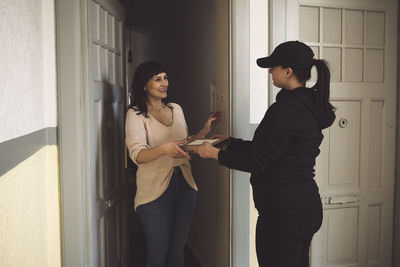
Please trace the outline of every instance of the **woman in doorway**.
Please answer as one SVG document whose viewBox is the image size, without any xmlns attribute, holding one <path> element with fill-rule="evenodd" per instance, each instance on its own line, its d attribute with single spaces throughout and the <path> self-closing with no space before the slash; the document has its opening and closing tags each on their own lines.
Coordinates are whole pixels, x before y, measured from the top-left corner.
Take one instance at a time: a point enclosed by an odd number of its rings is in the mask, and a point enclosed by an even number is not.
<svg viewBox="0 0 400 267">
<path fill-rule="evenodd" d="M 133 82 L 130 93 L 130 103 L 127 114 L 126 123 L 126 142 L 131 159 L 138 165 L 137 176 L 137 190 L 135 198 L 135 208 L 142 222 L 148 250 L 146 267 L 183 267 L 184 261 L 184 248 L 188 235 L 195 206 L 197 187 L 192 175 L 189 154 L 183 151 L 180 146 L 187 142 L 188 132 L 183 112 L 180 106 L 174 103 L 169 103 L 167 99 L 168 79 L 166 71 L 158 62 L 144 62 L 135 69 Z M 215 112 L 208 119 L 199 133 L 192 138 L 205 138 L 219 120 L 220 112 Z"/>
<path fill-rule="evenodd" d="M 289 41 L 279 45 L 270 56 L 258 59 L 256 64 L 263 68 L 268 68 L 275 86 L 282 88 L 276 98 L 276 102 L 270 106 L 255 132 L 252 141 L 246 141 L 230 137 L 230 145 L 224 150 L 218 149 L 206 142 L 196 150 L 202 158 L 214 158 L 222 165 L 235 169 L 251 173 L 250 181 L 252 185 L 254 202 L 259 214 L 256 230 L 256 248 L 258 260 L 260 267 L 304 267 L 309 266 L 309 247 L 314 234 L 320 228 L 322 221 L 322 206 L 318 187 L 314 180 L 314 168 L 316 158 L 320 151 L 319 147 L 323 139 L 322 130 L 332 125 L 335 118 L 334 107 L 329 103 L 330 83 L 330 73 L 325 61 L 314 59 L 314 54 L 310 47 L 299 41 Z M 306 81 L 310 79 L 312 66 L 316 67 L 318 75 L 318 80 L 312 88 L 305 87 Z"/>
</svg>

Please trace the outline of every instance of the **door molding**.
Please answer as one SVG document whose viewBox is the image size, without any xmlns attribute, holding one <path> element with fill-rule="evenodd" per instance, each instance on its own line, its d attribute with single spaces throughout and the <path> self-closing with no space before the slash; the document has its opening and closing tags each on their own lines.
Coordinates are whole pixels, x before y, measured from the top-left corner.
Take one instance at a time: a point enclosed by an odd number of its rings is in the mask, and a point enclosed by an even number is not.
<svg viewBox="0 0 400 267">
<path fill-rule="evenodd" d="M 251 138 L 250 133 L 250 110 L 241 107 L 248 107 L 250 103 L 248 91 L 250 87 L 250 79 L 249 50 L 250 20 L 249 16 L 250 6 L 250 0 L 230 0 L 230 6 L 229 10 L 230 14 L 230 62 L 230 89 L 231 135 L 246 138 Z M 249 218 L 250 214 L 250 190 L 249 175 L 243 172 L 231 170 L 231 261 L 231 267 L 249 266 L 249 260 L 250 234 L 254 234 L 249 232 L 250 224 Z"/>
<path fill-rule="evenodd" d="M 257 124 L 250 124 L 250 110 L 242 107 L 248 107 L 250 103 L 249 91 L 250 85 L 250 64 L 249 57 L 250 45 L 248 40 L 250 39 L 250 0 L 230 0 L 230 62 L 231 108 L 231 135 L 247 139 L 251 139 Z M 232 234 L 231 243 L 231 267 L 249 266 L 250 262 L 250 246 L 255 244 L 250 244 L 250 236 L 256 233 L 250 233 L 250 212 L 251 190 L 249 180 L 249 174 L 243 172 L 231 170 L 231 230 Z M 271 30 L 274 25 L 278 25 L 282 30 L 271 33 L 270 30 L 269 43 L 270 48 L 286 40 L 286 1 L 278 0 L 269 0 L 269 27 Z M 270 85 L 269 100 L 271 105 L 274 94 L 271 79 L 268 77 Z"/>
<path fill-rule="evenodd" d="M 396 138 L 395 161 L 395 170 L 394 207 L 394 214 L 393 243 L 393 267 L 397 267 L 400 266 L 400 254 L 395 252 L 400 250 L 400 188 L 400 166 L 399 162 L 400 158 L 400 79 L 399 75 L 400 57 L 400 5 L 398 5 L 398 21 L 397 30 L 398 34 L 397 39 L 397 70 L 397 98 L 396 105 L 397 109 L 396 116 L 397 114 L 396 123 Z"/>
<path fill-rule="evenodd" d="M 88 250 L 88 229 L 86 193 L 87 159 L 85 151 L 87 136 L 86 122 L 87 112 L 85 106 L 85 92 L 87 88 L 85 65 L 85 58 L 87 58 L 87 49 L 84 36 L 86 22 L 81 12 L 86 12 L 86 1 L 74 0 L 56 0 L 56 37 L 57 71 L 58 117 L 58 137 L 59 143 L 60 185 L 61 229 L 62 266 L 91 266 L 90 248 Z"/>
<path fill-rule="evenodd" d="M 400 81 L 398 81 L 397 92 L 397 120 L 396 143 L 396 155 L 395 172 L 394 205 L 394 218 L 393 241 L 393 267 L 397 267 L 400 266 L 400 254 L 395 252 L 400 250 L 400 210 L 399 212 L 400 206 L 400 168 L 399 164 L 400 156 L 400 125 L 399 121 L 400 115 Z M 400 60 L 398 60 L 398 64 L 400 64 Z"/>
<path fill-rule="evenodd" d="M 286 25 L 287 21 L 287 1 L 277 0 L 270 0 L 269 3 L 269 50 L 272 52 L 274 48 L 283 42 L 287 41 L 287 29 Z M 276 96 L 280 89 L 274 86 L 270 75 L 268 75 L 268 81 L 270 90 L 269 91 L 269 105 L 274 104 Z"/>
</svg>

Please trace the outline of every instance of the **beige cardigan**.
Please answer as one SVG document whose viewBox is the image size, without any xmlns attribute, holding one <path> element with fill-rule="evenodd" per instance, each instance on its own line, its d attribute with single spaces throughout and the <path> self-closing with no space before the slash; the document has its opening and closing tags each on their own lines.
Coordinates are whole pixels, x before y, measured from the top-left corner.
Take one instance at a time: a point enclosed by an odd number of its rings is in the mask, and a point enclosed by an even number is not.
<svg viewBox="0 0 400 267">
<path fill-rule="evenodd" d="M 157 146 L 166 142 L 183 140 L 188 137 L 188 132 L 186 123 L 182 109 L 178 104 L 170 103 L 173 108 L 173 122 L 171 126 L 166 126 L 162 124 L 149 114 L 147 119 L 143 114 L 137 116 L 137 112 L 130 108 L 127 113 L 126 124 L 126 142 L 129 152 L 130 158 L 138 165 L 137 176 L 137 190 L 134 202 L 135 209 L 140 205 L 150 202 L 158 198 L 168 187 L 173 171 L 173 167 L 180 167 L 187 183 L 197 192 L 197 187 L 191 172 L 191 166 L 189 160 L 185 158 L 174 158 L 164 155 L 150 162 L 146 163 L 138 164 L 136 159 L 140 150 Z"/>
</svg>

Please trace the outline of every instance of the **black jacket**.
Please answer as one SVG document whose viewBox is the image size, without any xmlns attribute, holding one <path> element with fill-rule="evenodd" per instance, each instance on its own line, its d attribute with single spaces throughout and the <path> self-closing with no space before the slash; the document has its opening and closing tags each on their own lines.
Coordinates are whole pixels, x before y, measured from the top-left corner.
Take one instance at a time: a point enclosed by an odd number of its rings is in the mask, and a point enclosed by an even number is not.
<svg viewBox="0 0 400 267">
<path fill-rule="evenodd" d="M 240 139 L 232 138 L 230 144 L 225 151 L 221 150 L 218 156 L 219 163 L 230 168 L 252 173 L 250 181 L 253 188 L 253 196 L 256 208 L 260 211 L 278 211 L 286 204 L 301 198 L 307 197 L 318 193 L 318 188 L 314 180 L 314 170 L 315 160 L 320 151 L 319 147 L 323 138 L 321 130 L 330 126 L 335 118 L 333 111 L 325 112 L 314 104 L 313 97 L 313 89 L 301 87 L 291 91 L 283 89 L 278 93 L 276 101 L 267 111 L 264 117 L 256 130 L 252 141 L 245 141 Z"/>
</svg>

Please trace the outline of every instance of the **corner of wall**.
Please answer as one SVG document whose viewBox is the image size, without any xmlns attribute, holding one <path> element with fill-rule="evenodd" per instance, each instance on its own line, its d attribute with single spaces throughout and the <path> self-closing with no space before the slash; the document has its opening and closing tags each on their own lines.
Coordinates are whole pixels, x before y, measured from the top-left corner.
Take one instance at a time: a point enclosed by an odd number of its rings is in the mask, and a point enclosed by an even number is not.
<svg viewBox="0 0 400 267">
<path fill-rule="evenodd" d="M 47 219 L 47 256 L 48 266 L 56 267 L 61 266 L 61 238 L 60 201 L 59 164 L 58 149 L 57 145 L 50 145 L 46 147 L 46 183 L 47 213 L 46 211 Z"/>
</svg>

